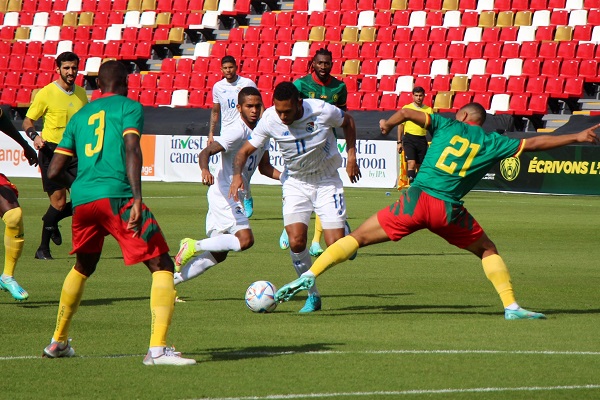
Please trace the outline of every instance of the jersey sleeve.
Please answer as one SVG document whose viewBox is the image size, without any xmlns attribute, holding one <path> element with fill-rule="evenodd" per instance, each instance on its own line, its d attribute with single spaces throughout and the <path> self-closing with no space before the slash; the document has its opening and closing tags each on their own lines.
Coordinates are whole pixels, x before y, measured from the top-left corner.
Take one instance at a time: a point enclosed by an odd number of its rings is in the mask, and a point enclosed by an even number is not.
<svg viewBox="0 0 600 400">
<path fill-rule="evenodd" d="M 345 84 L 344 85 L 343 83 L 342 88 L 339 94 L 338 100 L 336 104 L 337 107 L 346 107 L 347 99 L 348 91 L 347 93 L 347 88 Z"/>
<path fill-rule="evenodd" d="M 522 152 L 522 148 L 524 144 L 523 139 L 511 138 L 505 136 L 495 132 L 487 133 L 493 138 L 494 142 L 493 147 L 497 152 L 497 157 L 501 159 L 511 157 L 516 157 Z"/>
<path fill-rule="evenodd" d="M 141 136 L 143 129 L 144 115 L 143 108 L 141 104 L 137 102 L 132 101 L 127 103 L 127 105 L 124 109 L 123 122 L 123 136 L 132 133 Z"/>
<path fill-rule="evenodd" d="M 212 94 L 213 104 L 220 104 L 220 100 L 221 100 L 218 93 L 218 82 L 214 84 L 212 90 Z"/>
<path fill-rule="evenodd" d="M 228 127 L 227 131 L 222 131 L 220 136 L 215 137 L 215 141 L 219 143 L 223 148 L 225 152 L 229 151 L 230 147 L 244 138 L 243 126 L 242 128 L 239 123 L 235 123 L 232 127 Z"/>
<path fill-rule="evenodd" d="M 343 124 L 345 113 L 340 109 L 336 106 L 332 105 L 328 103 L 323 104 L 322 114 L 325 123 L 332 127 L 339 127 Z"/>
<path fill-rule="evenodd" d="M 265 114 L 259 121 L 255 128 L 252 132 L 251 136 L 248 140 L 253 147 L 259 148 L 263 147 L 268 142 L 270 137 L 269 132 L 269 126 L 268 122 L 269 118 L 269 114 Z"/>
<path fill-rule="evenodd" d="M 47 90 L 44 88 L 42 88 L 35 97 L 26 114 L 26 117 L 31 119 L 35 121 L 42 117 L 46 113 L 47 109 L 47 104 L 46 100 L 47 94 Z"/>
<path fill-rule="evenodd" d="M 427 128 L 433 137 L 435 135 L 436 131 L 443 129 L 448 126 L 454 121 L 447 118 L 446 118 L 434 113 L 435 114 L 431 114 L 430 120 L 430 124 Z"/>
</svg>

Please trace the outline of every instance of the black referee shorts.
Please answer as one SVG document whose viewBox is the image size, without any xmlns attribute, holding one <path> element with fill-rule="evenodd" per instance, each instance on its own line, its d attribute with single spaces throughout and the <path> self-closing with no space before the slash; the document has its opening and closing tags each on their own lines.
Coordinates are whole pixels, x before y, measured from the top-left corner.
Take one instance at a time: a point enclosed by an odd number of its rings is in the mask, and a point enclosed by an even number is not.
<svg viewBox="0 0 600 400">
<path fill-rule="evenodd" d="M 422 164 L 426 154 L 428 147 L 427 139 L 426 136 L 418 136 L 406 133 L 404 133 L 403 140 L 403 148 L 405 160 L 414 160 L 418 165 Z"/>
<path fill-rule="evenodd" d="M 49 142 L 46 142 L 44 147 L 41 148 L 38 152 L 39 165 L 41 172 L 43 190 L 49 194 L 51 194 L 58 190 L 70 188 L 70 185 L 65 187 L 62 183 L 58 183 L 49 179 L 47 174 L 49 166 L 54 154 L 57 144 Z M 65 168 L 67 174 L 72 177 L 71 184 L 77 173 L 77 159 L 75 156 Z"/>
</svg>

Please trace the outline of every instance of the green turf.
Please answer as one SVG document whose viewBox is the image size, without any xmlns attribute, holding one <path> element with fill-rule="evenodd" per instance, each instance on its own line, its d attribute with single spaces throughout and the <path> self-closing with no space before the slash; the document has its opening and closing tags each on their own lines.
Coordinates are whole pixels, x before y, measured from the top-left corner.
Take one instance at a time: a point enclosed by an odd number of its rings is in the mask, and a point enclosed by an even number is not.
<svg viewBox="0 0 600 400">
<path fill-rule="evenodd" d="M 235 254 L 200 278 L 177 287 L 186 303 L 177 303 L 168 342 L 199 362 L 193 367 L 146 367 L 141 363 L 149 338 L 149 301 L 150 275 L 144 266 L 124 267 L 115 240 L 108 239 L 96 274 L 88 281 L 82 304 L 73 321 L 70 333 L 78 358 L 53 360 L 39 358 L 52 336 L 62 281 L 74 262 L 69 254 L 70 220 L 62 222 L 63 246 L 51 248 L 56 261 L 46 262 L 33 259 L 41 228 L 41 216 L 49 204 L 36 179 L 14 179 L 20 190 L 25 217 L 26 245 L 15 276 L 30 293 L 29 301 L 17 304 L 7 293 L 0 293 L 0 368 L 2 380 L 0 398 L 13 399 L 113 399 L 270 398 L 309 398 L 560 399 L 600 398 L 600 360 L 598 286 L 597 215 L 598 197 L 569 197 L 471 193 L 465 203 L 497 245 L 511 271 L 517 297 L 522 306 L 548 314 L 548 321 L 505 321 L 499 299 L 474 256 L 449 245 L 429 232 L 419 232 L 397 243 L 388 243 L 361 249 L 356 260 L 335 267 L 317 280 L 323 296 L 323 311 L 308 315 L 298 315 L 305 296 L 280 305 L 273 314 L 252 314 L 243 303 L 245 288 L 254 280 L 271 280 L 277 287 L 296 278 L 287 251 L 279 250 L 278 241 L 282 226 L 280 187 L 253 187 L 255 214 L 251 221 L 255 236 L 255 246 L 247 252 Z M 145 200 L 154 212 L 174 252 L 181 237 L 203 238 L 207 190 L 196 184 L 144 183 Z M 350 225 L 357 227 L 364 219 L 393 200 L 383 189 L 346 189 Z"/>
</svg>

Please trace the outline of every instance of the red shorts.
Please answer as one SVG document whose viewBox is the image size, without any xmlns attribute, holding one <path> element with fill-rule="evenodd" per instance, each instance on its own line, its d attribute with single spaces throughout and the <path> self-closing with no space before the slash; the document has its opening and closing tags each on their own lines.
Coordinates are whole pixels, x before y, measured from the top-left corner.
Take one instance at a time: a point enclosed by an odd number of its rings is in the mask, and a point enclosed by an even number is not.
<svg viewBox="0 0 600 400">
<path fill-rule="evenodd" d="M 108 199 L 107 198 L 76 206 L 73 211 L 72 228 L 72 236 L 73 248 L 70 254 L 78 253 L 89 254 L 101 253 L 105 236 L 112 235 L 117 241 L 121 249 L 126 265 L 133 265 L 159 256 L 169 251 L 168 246 L 157 222 L 150 210 L 143 204 L 142 209 L 142 230 L 137 237 L 132 237 L 133 231 L 127 229 L 130 211 L 133 203 L 133 199 Z"/>
<path fill-rule="evenodd" d="M 18 191 L 16 186 L 9 181 L 9 180 L 4 174 L 0 173 L 0 186 L 5 186 L 10 188 L 15 194 L 18 198 Z"/>
<path fill-rule="evenodd" d="M 380 224 L 391 240 L 397 241 L 410 234 L 421 229 L 427 229 L 445 239 L 451 244 L 464 249 L 479 239 L 485 232 L 470 213 L 462 206 L 435 198 L 415 187 L 410 187 L 398 201 L 390 206 L 379 211 L 377 215 Z"/>
</svg>

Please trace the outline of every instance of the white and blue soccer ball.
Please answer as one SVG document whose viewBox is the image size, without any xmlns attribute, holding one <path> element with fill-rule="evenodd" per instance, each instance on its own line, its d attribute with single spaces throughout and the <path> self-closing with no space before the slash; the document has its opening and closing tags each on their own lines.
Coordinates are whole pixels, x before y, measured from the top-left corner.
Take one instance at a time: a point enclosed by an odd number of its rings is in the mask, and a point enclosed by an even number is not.
<svg viewBox="0 0 600 400">
<path fill-rule="evenodd" d="M 255 313 L 266 313 L 274 311 L 277 306 L 277 304 L 274 299 L 275 294 L 277 290 L 273 284 L 267 281 L 256 281 L 249 286 L 245 295 L 245 301 L 248 308 Z"/>
</svg>

